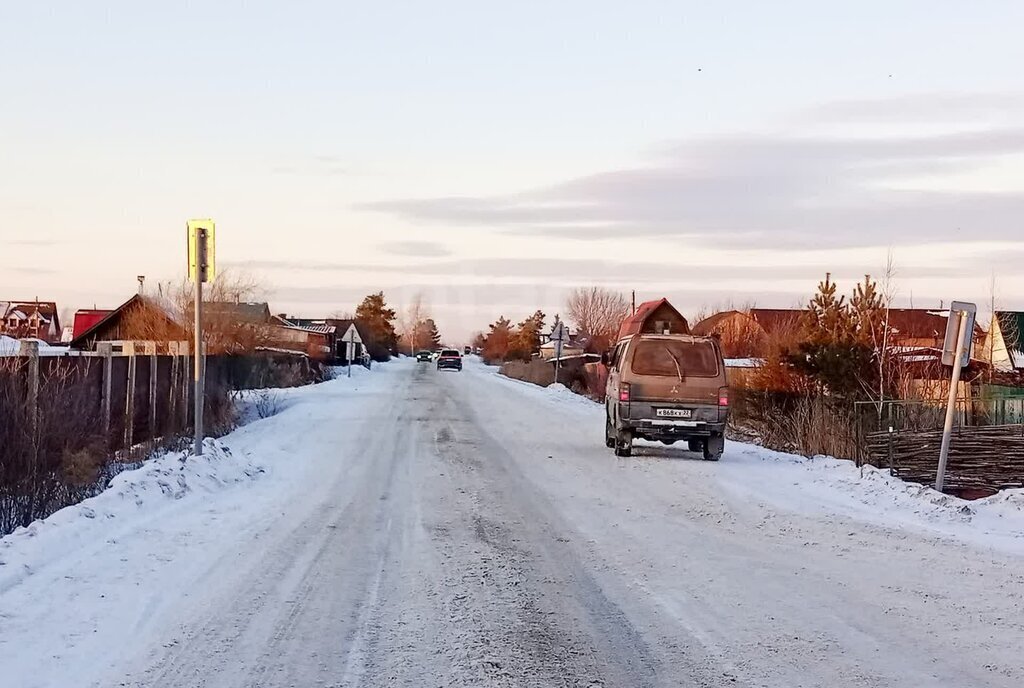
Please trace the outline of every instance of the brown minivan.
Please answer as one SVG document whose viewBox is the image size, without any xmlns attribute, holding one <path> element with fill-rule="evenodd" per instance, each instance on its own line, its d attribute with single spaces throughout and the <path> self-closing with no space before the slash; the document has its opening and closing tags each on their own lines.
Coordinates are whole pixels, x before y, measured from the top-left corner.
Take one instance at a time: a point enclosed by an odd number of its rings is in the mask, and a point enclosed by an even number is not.
<svg viewBox="0 0 1024 688">
<path fill-rule="evenodd" d="M 718 341 L 710 337 L 697 337 L 686 334 L 634 334 L 621 339 L 605 360 L 609 370 L 606 392 L 606 444 L 619 456 L 630 456 L 634 438 L 663 442 L 670 445 L 685 439 L 690 450 L 701 452 L 705 460 L 718 461 L 724 449 L 725 430 L 728 418 L 728 391 L 724 361 Z"/>
</svg>

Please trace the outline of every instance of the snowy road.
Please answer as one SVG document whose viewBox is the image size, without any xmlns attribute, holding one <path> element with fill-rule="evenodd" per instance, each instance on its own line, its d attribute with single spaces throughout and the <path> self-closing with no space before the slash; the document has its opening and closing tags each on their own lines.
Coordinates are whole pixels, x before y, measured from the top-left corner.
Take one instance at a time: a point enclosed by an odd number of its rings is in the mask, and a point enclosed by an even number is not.
<svg viewBox="0 0 1024 688">
<path fill-rule="evenodd" d="M 1019 553 L 943 539 L 925 529 L 885 528 L 834 505 L 790 511 L 758 497 L 750 476 L 771 481 L 731 444 L 721 464 L 704 463 L 683 450 L 639 450 L 632 459 L 616 459 L 603 448 L 600 407 L 500 378 L 474 363 L 459 375 L 403 361 L 364 379 L 361 396 L 340 393 L 342 382 L 320 385 L 281 415 L 247 426 L 224 440 L 232 450 L 268 467 L 264 477 L 171 507 L 90 545 L 87 531 L 75 551 L 0 589 L 0 686 L 337 686 L 830 686 L 1024 686 L 1024 561 Z"/>
</svg>

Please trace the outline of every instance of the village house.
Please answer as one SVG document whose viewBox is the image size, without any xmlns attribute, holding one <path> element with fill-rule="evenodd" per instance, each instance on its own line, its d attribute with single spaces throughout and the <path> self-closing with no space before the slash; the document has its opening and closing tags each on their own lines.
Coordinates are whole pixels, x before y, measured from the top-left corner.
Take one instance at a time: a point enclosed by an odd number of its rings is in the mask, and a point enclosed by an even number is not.
<svg viewBox="0 0 1024 688">
<path fill-rule="evenodd" d="M 714 314 L 693 326 L 693 333 L 702 336 L 718 336 L 721 340 L 726 357 L 754 357 L 763 355 L 764 346 L 770 338 L 796 335 L 804 311 L 800 309 L 766 309 L 755 308 L 745 311 L 731 310 Z M 919 356 L 940 354 L 944 340 L 948 316 L 947 312 L 924 309 L 902 309 L 894 308 L 888 310 L 888 346 L 902 353 Z M 980 342 L 984 336 L 983 330 L 976 325 L 974 333 L 975 342 Z"/>
<path fill-rule="evenodd" d="M 984 341 L 980 355 L 991 364 L 994 370 L 1000 373 L 1024 372 L 1024 312 L 1004 311 L 996 311 L 993 315 L 988 333 Z"/>
<path fill-rule="evenodd" d="M 62 330 L 55 302 L 33 300 L 31 301 L 0 301 L 0 312 L 2 316 L 0 323 L 0 335 L 16 339 L 38 339 L 49 344 L 61 344 Z"/>
<path fill-rule="evenodd" d="M 187 329 L 176 316 L 155 300 L 136 294 L 112 310 L 84 309 L 76 312 L 74 333 L 69 345 L 71 349 L 94 351 L 98 342 L 154 341 L 161 353 L 167 351 L 169 342 L 186 341 L 189 337 Z"/>
</svg>

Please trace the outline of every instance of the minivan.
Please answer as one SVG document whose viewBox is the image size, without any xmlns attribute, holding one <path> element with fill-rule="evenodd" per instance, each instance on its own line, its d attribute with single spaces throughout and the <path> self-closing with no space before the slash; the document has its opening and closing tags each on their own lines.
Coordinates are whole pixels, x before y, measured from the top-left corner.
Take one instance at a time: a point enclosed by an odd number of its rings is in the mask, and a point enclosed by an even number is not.
<svg viewBox="0 0 1024 688">
<path fill-rule="evenodd" d="M 670 445 L 685 440 L 690 451 L 700 452 L 705 460 L 717 461 L 723 452 L 729 405 L 726 371 L 720 345 L 716 338 L 677 334 L 635 334 L 621 339 L 613 350 L 603 358 L 608 370 L 606 393 L 606 445 L 622 457 L 630 457 L 634 439 L 657 441 Z"/>
</svg>

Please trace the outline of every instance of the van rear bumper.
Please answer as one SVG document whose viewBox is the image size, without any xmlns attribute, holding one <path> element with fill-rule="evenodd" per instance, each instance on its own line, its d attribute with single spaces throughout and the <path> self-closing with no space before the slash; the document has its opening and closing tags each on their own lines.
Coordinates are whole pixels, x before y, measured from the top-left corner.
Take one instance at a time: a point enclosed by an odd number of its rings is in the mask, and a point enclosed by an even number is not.
<svg viewBox="0 0 1024 688">
<path fill-rule="evenodd" d="M 704 438 L 724 435 L 726 423 L 715 423 L 675 421 L 645 420 L 638 421 L 632 420 L 623 420 L 619 429 L 629 431 L 636 437 L 651 440 L 682 440 L 696 438 Z"/>
<path fill-rule="evenodd" d="M 724 435 L 727 423 L 727 411 L 716 406 L 690 405 L 679 405 L 679 407 L 692 409 L 692 419 L 664 418 L 657 417 L 656 410 L 651 403 L 618 403 L 616 429 L 620 432 L 626 431 L 640 438 L 654 440 L 682 440 L 694 438 L 704 438 Z M 656 404 L 659 409 L 668 405 Z"/>
</svg>

